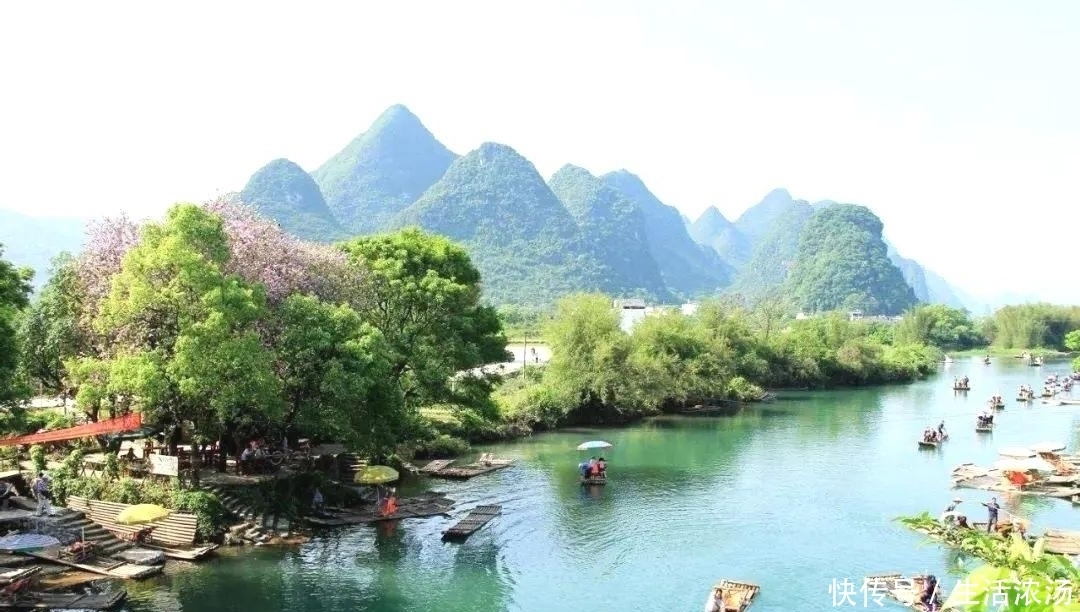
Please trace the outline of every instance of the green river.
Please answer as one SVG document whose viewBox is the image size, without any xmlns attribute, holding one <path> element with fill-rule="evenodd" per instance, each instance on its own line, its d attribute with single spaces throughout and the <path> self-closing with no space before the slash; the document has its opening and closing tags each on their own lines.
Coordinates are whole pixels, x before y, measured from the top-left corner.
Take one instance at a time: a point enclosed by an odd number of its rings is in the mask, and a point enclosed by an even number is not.
<svg viewBox="0 0 1080 612">
<path fill-rule="evenodd" d="M 897 515 L 941 510 L 957 495 L 971 518 L 985 520 L 979 501 L 988 501 L 992 493 L 950 488 L 949 470 L 963 462 L 993 463 L 1000 448 L 1051 440 L 1077 447 L 1077 407 L 1013 403 L 1016 387 L 1025 382 L 1039 390 L 1046 374 L 1068 372 L 1066 361 L 1035 369 L 1017 359 L 1003 358 L 986 367 L 979 359 L 959 360 L 931 379 L 910 385 L 831 392 L 786 392 L 775 402 L 752 407 L 733 417 L 658 418 L 628 428 L 564 431 L 483 449 L 518 460 L 513 467 L 464 482 L 422 481 L 412 486 L 445 490 L 456 502 L 455 519 L 476 504 L 502 504 L 504 514 L 460 545 L 440 542 L 440 534 L 453 520 L 441 517 L 408 520 L 381 528 L 359 527 L 323 532 L 298 549 L 230 549 L 211 562 L 172 569 L 160 578 L 130 585 L 126 610 L 144 612 L 356 612 L 494 612 L 699 611 L 714 581 L 724 577 L 756 582 L 763 588 L 751 612 L 805 612 L 837 608 L 830 584 L 884 571 L 931 572 L 944 576 L 961 561 L 955 554 L 925 541 L 893 521 Z M 1004 509 L 1031 518 L 1035 534 L 1048 527 L 1080 530 L 1080 515 L 1067 500 L 998 495 Z M 587 492 L 577 482 L 578 443 L 594 439 L 610 441 L 608 486 Z M 974 433 L 974 415 L 995 391 L 1009 400 L 993 435 Z M 919 451 L 916 442 L 924 427 L 944 419 L 953 437 L 940 451 Z M 951 391 L 953 376 L 970 375 L 972 391 L 965 395 Z M 856 608 L 877 606 L 856 594 Z"/>
</svg>

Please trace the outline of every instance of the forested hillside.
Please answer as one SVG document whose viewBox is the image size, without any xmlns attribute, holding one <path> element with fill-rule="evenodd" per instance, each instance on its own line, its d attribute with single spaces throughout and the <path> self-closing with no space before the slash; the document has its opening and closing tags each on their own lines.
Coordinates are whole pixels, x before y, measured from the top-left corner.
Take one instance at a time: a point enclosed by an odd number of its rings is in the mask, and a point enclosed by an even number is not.
<svg viewBox="0 0 1080 612">
<path fill-rule="evenodd" d="M 837 204 L 815 210 L 804 227 L 786 285 L 787 292 L 798 307 L 811 312 L 837 310 L 861 310 L 868 314 L 898 315 L 918 303 L 914 291 L 905 281 L 901 272 L 888 258 L 886 245 L 882 237 L 882 223 L 870 210 L 862 206 Z"/>
</svg>

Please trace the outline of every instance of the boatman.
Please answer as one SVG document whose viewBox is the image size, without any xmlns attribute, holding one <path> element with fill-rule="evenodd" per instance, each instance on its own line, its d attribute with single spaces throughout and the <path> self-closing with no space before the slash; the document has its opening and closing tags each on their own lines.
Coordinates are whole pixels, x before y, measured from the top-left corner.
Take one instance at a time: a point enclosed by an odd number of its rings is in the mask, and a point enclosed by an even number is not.
<svg viewBox="0 0 1080 612">
<path fill-rule="evenodd" d="M 990 503 L 982 504 L 988 508 L 988 518 L 987 533 L 993 533 L 993 531 L 996 527 L 998 523 L 998 516 L 1000 508 L 995 497 L 991 499 Z"/>
</svg>

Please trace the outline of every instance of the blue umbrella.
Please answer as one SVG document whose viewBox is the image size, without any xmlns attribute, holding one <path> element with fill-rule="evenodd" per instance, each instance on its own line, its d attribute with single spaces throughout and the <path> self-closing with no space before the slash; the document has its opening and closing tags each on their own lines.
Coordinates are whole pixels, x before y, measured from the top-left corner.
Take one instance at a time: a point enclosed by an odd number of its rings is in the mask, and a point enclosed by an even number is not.
<svg viewBox="0 0 1080 612">
<path fill-rule="evenodd" d="M 18 550 L 29 551 L 59 545 L 59 540 L 54 537 L 42 534 L 30 533 L 28 534 L 15 534 L 6 536 L 0 539 L 0 550 L 9 550 L 13 551 Z"/>
<path fill-rule="evenodd" d="M 577 450 L 604 449 L 611 448 L 614 446 L 606 441 L 593 441 L 585 442 L 577 446 Z"/>
</svg>

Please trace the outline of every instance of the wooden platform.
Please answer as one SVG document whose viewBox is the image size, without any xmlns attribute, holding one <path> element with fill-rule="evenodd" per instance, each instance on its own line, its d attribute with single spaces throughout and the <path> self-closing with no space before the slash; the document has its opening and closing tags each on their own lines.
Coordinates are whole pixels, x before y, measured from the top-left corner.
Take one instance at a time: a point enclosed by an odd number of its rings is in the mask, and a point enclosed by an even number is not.
<svg viewBox="0 0 1080 612">
<path fill-rule="evenodd" d="M 706 601 L 706 610 L 722 610 L 726 612 L 743 612 L 750 607 L 760 590 L 760 586 L 752 583 L 723 579 L 715 584 Z M 722 589 L 722 601 L 716 603 L 715 589 Z M 721 606 L 717 606 L 720 602 Z"/>
<path fill-rule="evenodd" d="M 463 541 L 496 517 L 501 513 L 501 505 L 486 505 L 476 507 L 463 519 L 445 531 L 443 533 L 442 539 Z"/>
<path fill-rule="evenodd" d="M 43 561 L 60 565 L 116 579 L 140 579 L 161 573 L 164 565 L 155 565 L 151 566 L 134 564 L 104 557 L 95 557 L 83 562 L 74 562 L 58 556 L 57 552 L 52 553 L 20 551 L 19 554 Z"/>
<path fill-rule="evenodd" d="M 13 600 L 7 599 L 0 599 L 0 609 L 22 610 L 33 609 L 55 610 L 59 609 L 98 610 L 110 610 L 121 604 L 126 597 L 126 591 L 120 590 L 114 592 L 95 594 L 59 593 L 51 592 L 32 592 L 21 595 Z"/>
<path fill-rule="evenodd" d="M 1049 529 L 1043 534 L 1045 549 L 1048 552 L 1069 555 L 1076 555 L 1080 554 L 1080 532 Z"/>
<path fill-rule="evenodd" d="M 304 518 L 308 523 L 315 526 L 328 527 L 363 524 L 371 524 L 384 521 L 435 516 L 447 514 L 454 504 L 453 500 L 448 499 L 444 493 L 438 492 L 431 492 L 412 497 L 399 500 L 398 511 L 390 516 L 382 516 L 373 505 L 363 509 L 336 509 L 325 512 L 320 516 L 309 516 Z"/>
<path fill-rule="evenodd" d="M 126 539 L 148 525 L 125 525 L 114 522 L 115 517 L 130 505 L 126 504 L 93 500 L 72 496 L 67 499 L 68 508 L 83 512 L 89 520 L 112 532 L 122 539 Z M 193 547 L 196 535 L 197 519 L 194 514 L 174 513 L 165 518 L 152 524 L 151 543 L 159 546 L 180 549 Z"/>
<path fill-rule="evenodd" d="M 445 467 L 435 471 L 427 472 L 432 476 L 455 479 L 466 479 L 507 467 L 513 464 L 513 460 L 497 458 L 492 455 L 486 453 L 473 463 L 456 467 Z"/>
</svg>

